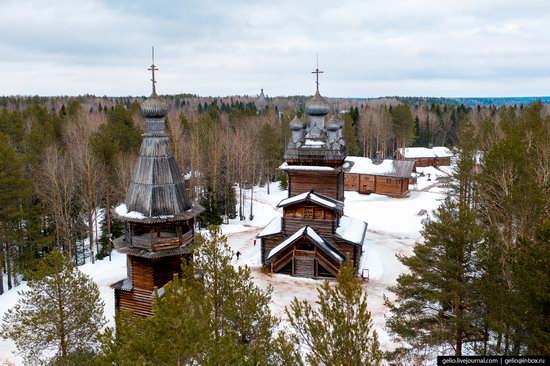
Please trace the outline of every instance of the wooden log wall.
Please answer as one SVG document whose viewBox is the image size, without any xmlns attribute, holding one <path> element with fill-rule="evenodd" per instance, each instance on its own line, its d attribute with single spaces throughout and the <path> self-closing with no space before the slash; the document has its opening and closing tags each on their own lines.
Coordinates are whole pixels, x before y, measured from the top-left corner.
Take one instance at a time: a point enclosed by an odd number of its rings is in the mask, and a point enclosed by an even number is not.
<svg viewBox="0 0 550 366">
<path fill-rule="evenodd" d="M 359 192 L 359 174 L 345 173 L 344 184 L 345 190 L 350 191 L 354 191 Z"/>
<path fill-rule="evenodd" d="M 344 197 L 344 172 L 324 172 L 302 171 L 288 171 L 289 179 L 289 196 L 292 197 L 311 190 L 342 201 Z"/>
<path fill-rule="evenodd" d="M 267 256 L 268 256 L 270 251 L 275 248 L 278 244 L 285 240 L 286 237 L 281 234 L 277 234 L 279 235 L 274 235 L 267 238 L 262 238 L 261 241 L 262 264 L 266 264 Z"/>
<path fill-rule="evenodd" d="M 377 188 L 373 191 L 381 194 L 398 195 L 402 195 L 402 183 L 403 179 L 401 178 L 385 177 L 377 176 L 375 184 Z"/>
<path fill-rule="evenodd" d="M 134 288 L 138 288 L 152 291 L 155 287 L 154 278 L 154 270 L 151 259 L 149 259 L 128 255 L 129 262 L 131 267 L 132 283 Z"/>
<path fill-rule="evenodd" d="M 160 288 L 173 279 L 174 273 L 180 276 L 182 275 L 181 264 L 181 256 L 170 256 L 157 259 L 153 262 L 154 268 L 154 285 L 158 288 Z"/>
<path fill-rule="evenodd" d="M 336 222 L 332 220 L 307 220 L 291 218 L 284 218 L 284 232 L 289 236 L 293 234 L 301 228 L 308 225 L 314 229 L 321 237 L 326 238 L 331 237 L 337 226 Z"/>
<path fill-rule="evenodd" d="M 435 166 L 449 166 L 450 164 L 450 157 L 445 157 L 447 158 L 436 158 L 435 161 Z"/>
<path fill-rule="evenodd" d="M 147 317 L 152 315 L 152 308 L 154 297 L 154 292 L 135 288 L 130 291 L 119 290 L 115 290 L 115 303 L 117 309 L 128 310 L 132 311 L 136 315 L 140 316 Z"/>
<path fill-rule="evenodd" d="M 294 258 L 294 275 L 302 277 L 308 277 L 310 278 L 315 277 L 315 258 L 311 256 L 296 255 Z"/>
</svg>

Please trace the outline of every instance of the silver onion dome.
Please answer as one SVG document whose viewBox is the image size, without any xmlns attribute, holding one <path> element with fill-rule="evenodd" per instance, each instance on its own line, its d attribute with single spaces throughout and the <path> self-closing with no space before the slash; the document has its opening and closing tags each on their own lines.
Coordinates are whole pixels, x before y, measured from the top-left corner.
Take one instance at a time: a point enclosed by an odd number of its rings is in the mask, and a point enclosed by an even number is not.
<svg viewBox="0 0 550 366">
<path fill-rule="evenodd" d="M 166 116 L 168 112 L 169 108 L 168 104 L 162 100 L 154 92 L 148 99 L 141 104 L 141 109 L 144 117 L 149 118 L 161 118 Z"/>
<path fill-rule="evenodd" d="M 304 123 L 302 119 L 298 118 L 297 114 L 289 124 L 289 128 L 292 130 L 300 130 L 304 128 Z"/>
<path fill-rule="evenodd" d="M 330 104 L 321 96 L 317 90 L 316 94 L 306 102 L 305 108 L 305 112 L 309 115 L 317 115 L 322 116 L 327 115 L 330 111 Z"/>
<path fill-rule="evenodd" d="M 325 125 L 326 129 L 330 131 L 336 131 L 342 127 L 343 122 L 341 118 L 338 115 L 334 114 Z"/>
</svg>

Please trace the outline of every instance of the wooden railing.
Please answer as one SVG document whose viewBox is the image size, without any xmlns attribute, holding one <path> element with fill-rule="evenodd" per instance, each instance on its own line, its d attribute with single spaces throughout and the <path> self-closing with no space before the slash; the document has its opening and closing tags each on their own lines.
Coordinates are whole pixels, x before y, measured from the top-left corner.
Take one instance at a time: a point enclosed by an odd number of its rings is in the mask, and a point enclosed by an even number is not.
<svg viewBox="0 0 550 366">
<path fill-rule="evenodd" d="M 316 255 L 317 260 L 330 272 L 335 276 L 337 276 L 339 272 L 339 268 L 335 266 L 319 252 L 317 252 Z"/>
<path fill-rule="evenodd" d="M 288 253 L 280 259 L 276 261 L 272 262 L 271 269 L 272 272 L 277 272 L 287 264 L 290 258 L 291 259 L 293 256 L 293 251 L 291 251 Z"/>
<path fill-rule="evenodd" d="M 135 236 L 131 238 L 131 242 L 133 247 L 141 248 L 146 249 L 151 249 L 155 251 L 165 249 L 176 248 L 180 246 L 188 245 L 193 239 L 193 231 L 189 231 L 180 236 L 169 236 L 165 234 L 159 237 L 154 234 L 146 234 L 139 236 Z"/>
</svg>

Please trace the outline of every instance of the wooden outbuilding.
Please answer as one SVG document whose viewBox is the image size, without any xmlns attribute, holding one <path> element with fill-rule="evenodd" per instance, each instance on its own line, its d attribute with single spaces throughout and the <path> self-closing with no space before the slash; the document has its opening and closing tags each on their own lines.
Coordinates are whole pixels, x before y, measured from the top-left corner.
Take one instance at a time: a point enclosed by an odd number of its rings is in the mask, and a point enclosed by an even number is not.
<svg viewBox="0 0 550 366">
<path fill-rule="evenodd" d="M 399 148 L 395 154 L 396 159 L 403 160 L 410 160 L 415 162 L 415 167 L 424 167 L 431 166 L 435 167 L 442 166 L 449 166 L 451 163 L 451 159 L 454 155 L 449 148 L 442 146 L 435 146 L 433 147 L 415 147 Z"/>
<path fill-rule="evenodd" d="M 261 256 L 262 264 L 271 271 L 297 276 L 314 278 L 335 277 L 348 258 L 357 269 L 361 259 L 367 228 L 367 224 L 360 220 L 353 219 L 344 215 L 344 174 L 343 165 L 346 154 L 345 142 L 342 136 L 343 121 L 336 112 L 328 121 L 324 120 L 332 108 L 319 93 L 318 84 L 316 94 L 306 102 L 305 113 L 301 118 L 296 117 L 290 122 L 291 136 L 285 155 L 285 161 L 279 168 L 288 174 L 288 197 L 280 202 L 278 206 L 283 209 L 283 216 L 274 218 L 258 236 L 261 243 Z"/>
<path fill-rule="evenodd" d="M 125 223 L 124 237 L 117 247 L 118 251 L 127 255 L 127 277 L 111 285 L 115 292 L 115 309 L 129 310 L 140 316 L 151 316 L 155 288 L 162 294 L 163 286 L 171 280 L 174 274 L 181 274 L 181 264 L 182 258 L 188 259 L 191 255 L 190 247 L 194 237 L 194 219 L 202 210 L 201 206 L 191 204 L 187 194 L 184 180 L 172 152 L 170 139 L 165 129 L 165 117 L 168 112 L 168 105 L 156 95 L 154 85 L 154 65 L 152 65 L 153 75 L 153 94 L 140 106 L 145 119 L 145 131 L 139 154 L 128 189 L 125 202 L 115 209 L 114 216 Z"/>
<path fill-rule="evenodd" d="M 345 190 L 367 194 L 374 193 L 397 197 L 401 197 L 409 194 L 409 184 L 412 184 L 414 164 L 414 161 L 404 160 L 393 160 L 387 159 L 383 160 L 371 159 L 364 157 L 356 157 L 348 156 L 343 165 L 345 180 L 344 179 Z"/>
</svg>

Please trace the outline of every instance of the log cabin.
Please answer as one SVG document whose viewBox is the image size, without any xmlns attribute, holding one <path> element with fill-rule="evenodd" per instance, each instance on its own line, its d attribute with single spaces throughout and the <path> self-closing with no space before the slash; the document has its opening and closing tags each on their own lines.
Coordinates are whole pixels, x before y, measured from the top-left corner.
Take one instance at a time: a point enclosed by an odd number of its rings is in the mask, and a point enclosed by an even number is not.
<svg viewBox="0 0 550 366">
<path fill-rule="evenodd" d="M 344 216 L 344 175 L 343 164 L 346 157 L 346 145 L 342 135 L 343 121 L 336 112 L 328 121 L 324 121 L 331 109 L 329 104 L 319 93 L 318 77 L 316 94 L 306 102 L 305 113 L 300 119 L 297 115 L 290 123 L 291 135 L 285 154 L 285 161 L 279 168 L 288 175 L 288 197 L 279 203 L 278 207 L 283 209 L 283 216 L 274 218 L 258 235 L 261 247 L 261 262 L 269 271 L 303 277 L 316 278 L 336 277 L 342 265 L 348 260 L 358 269 L 368 226 L 365 222 Z M 320 72 L 316 69 L 317 78 Z"/>
<path fill-rule="evenodd" d="M 348 156 L 343 164 L 344 174 L 344 182 L 345 190 L 350 191 L 354 191 L 366 194 L 375 193 L 395 197 L 402 197 L 408 195 L 409 191 L 409 184 L 412 184 L 413 176 L 414 161 L 404 160 L 376 159 L 372 160 L 365 157 L 356 157 Z"/>
<path fill-rule="evenodd" d="M 395 154 L 395 158 L 399 160 L 410 160 L 415 162 L 415 167 L 424 167 L 431 166 L 435 167 L 442 166 L 449 166 L 451 163 L 451 159 L 454 155 L 447 147 L 441 146 L 435 146 L 433 147 L 415 147 L 399 148 Z"/>
<path fill-rule="evenodd" d="M 165 117 L 168 112 L 168 105 L 156 95 L 154 76 L 155 68 L 152 64 L 153 80 L 153 93 L 140 107 L 145 118 L 145 130 L 139 156 L 135 165 L 124 203 L 115 208 L 114 217 L 124 222 L 124 237 L 117 241 L 116 249 L 121 253 L 127 254 L 127 277 L 111 285 L 115 293 L 115 310 L 129 310 L 136 315 L 146 317 L 151 315 L 155 291 L 162 295 L 163 286 L 173 278 L 174 274 L 181 275 L 181 258 L 189 259 L 191 255 L 191 247 L 194 237 L 194 219 L 203 209 L 198 205 L 193 205 L 188 198 L 184 181 L 172 152 L 170 140 L 165 128 Z"/>
</svg>

